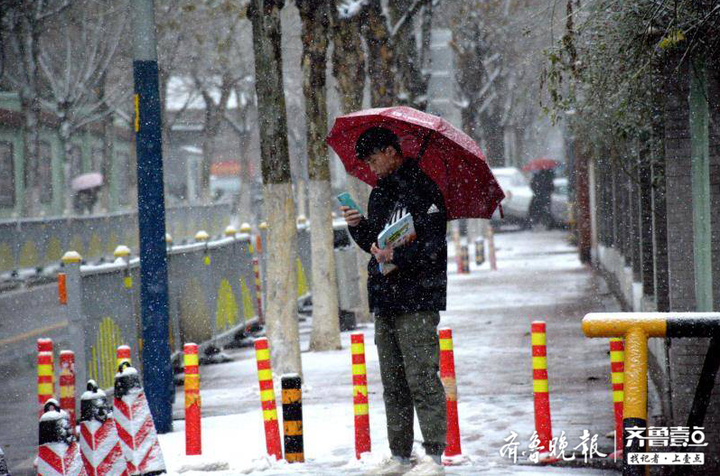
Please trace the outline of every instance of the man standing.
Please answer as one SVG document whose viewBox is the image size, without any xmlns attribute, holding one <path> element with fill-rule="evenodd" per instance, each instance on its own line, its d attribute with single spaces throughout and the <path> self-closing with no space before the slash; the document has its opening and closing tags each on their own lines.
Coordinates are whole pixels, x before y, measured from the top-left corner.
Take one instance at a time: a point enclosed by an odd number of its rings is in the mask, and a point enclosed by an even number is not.
<svg viewBox="0 0 720 476">
<path fill-rule="evenodd" d="M 439 359 L 439 344 L 437 333 L 441 310 L 445 310 L 447 280 L 446 209 L 442 195 L 436 184 L 419 168 L 416 160 L 403 158 L 397 136 L 387 128 L 373 127 L 364 132 L 356 142 L 357 157 L 366 162 L 379 179 L 369 198 L 367 217 L 361 216 L 357 210 L 341 207 L 353 240 L 364 250 L 372 254 L 368 267 L 368 288 L 370 307 L 375 316 L 375 342 L 378 348 L 389 443 L 392 457 L 379 465 L 374 474 L 444 474 L 441 457 L 446 444 L 446 404 L 444 390 L 438 375 Z M 396 218 L 411 213 L 416 233 L 415 240 L 396 248 L 379 249 L 377 243 L 378 234 Z M 426 455 L 410 470 L 410 459 L 413 443 L 413 409 L 417 412 Z M 394 264 L 393 270 L 386 274 L 380 273 L 379 264 Z"/>
</svg>

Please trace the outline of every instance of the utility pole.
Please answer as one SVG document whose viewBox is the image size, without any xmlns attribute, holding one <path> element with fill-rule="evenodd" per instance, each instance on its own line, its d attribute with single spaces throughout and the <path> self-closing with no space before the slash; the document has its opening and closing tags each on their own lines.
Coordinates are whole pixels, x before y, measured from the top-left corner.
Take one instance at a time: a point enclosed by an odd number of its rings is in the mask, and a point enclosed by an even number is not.
<svg viewBox="0 0 720 476">
<path fill-rule="evenodd" d="M 161 118 L 153 0 L 132 0 L 131 5 L 133 36 L 133 58 L 135 119 L 138 189 L 138 214 L 140 245 L 142 346 L 143 379 L 144 388 L 157 431 L 162 434 L 172 431 L 172 369 L 170 359 L 167 260 L 165 237 L 165 217 L 161 137 Z"/>
</svg>

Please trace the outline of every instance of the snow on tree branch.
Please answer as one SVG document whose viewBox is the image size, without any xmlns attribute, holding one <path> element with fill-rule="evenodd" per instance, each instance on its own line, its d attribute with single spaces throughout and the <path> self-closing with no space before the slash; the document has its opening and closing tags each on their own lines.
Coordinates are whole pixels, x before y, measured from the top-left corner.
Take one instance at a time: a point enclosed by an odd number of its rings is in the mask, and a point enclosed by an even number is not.
<svg viewBox="0 0 720 476">
<path fill-rule="evenodd" d="M 344 19 L 348 19 L 352 18 L 362 11 L 362 10 L 367 4 L 367 0 L 347 0 L 337 7 L 339 18 Z"/>
</svg>

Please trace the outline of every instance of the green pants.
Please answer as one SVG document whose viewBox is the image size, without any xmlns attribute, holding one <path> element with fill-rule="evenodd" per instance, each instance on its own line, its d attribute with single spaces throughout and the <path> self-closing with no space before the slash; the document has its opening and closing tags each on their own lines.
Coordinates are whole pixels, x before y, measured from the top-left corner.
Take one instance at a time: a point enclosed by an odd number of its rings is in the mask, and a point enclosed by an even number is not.
<svg viewBox="0 0 720 476">
<path fill-rule="evenodd" d="M 439 368 L 439 342 L 436 329 L 440 319 L 438 312 L 431 311 L 391 316 L 377 317 L 375 321 L 375 342 L 378 349 L 381 377 L 384 391 L 383 395 L 386 409 L 387 427 L 389 443 L 392 454 L 396 456 L 409 457 L 413 446 L 413 408 L 417 413 L 424 441 L 423 445 L 427 454 L 440 455 L 444 450 L 446 443 L 447 422 L 445 393 L 438 374 Z"/>
</svg>

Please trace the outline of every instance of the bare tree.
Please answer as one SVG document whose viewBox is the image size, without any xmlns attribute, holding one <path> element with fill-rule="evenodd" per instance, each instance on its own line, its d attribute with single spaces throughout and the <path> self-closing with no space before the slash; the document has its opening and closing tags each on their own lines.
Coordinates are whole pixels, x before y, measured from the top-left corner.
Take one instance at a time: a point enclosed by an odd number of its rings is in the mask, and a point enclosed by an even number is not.
<svg viewBox="0 0 720 476">
<path fill-rule="evenodd" d="M 454 51 L 457 65 L 455 74 L 463 129 L 479 143 L 483 144 L 490 164 L 496 166 L 505 165 L 505 136 L 507 127 L 512 125 L 514 133 L 525 130 L 538 108 L 535 81 L 539 71 L 533 76 L 531 62 L 526 56 L 533 48 L 527 33 L 527 23 L 533 12 L 515 0 L 494 0 L 486 1 L 470 0 L 453 5 L 451 24 L 453 37 L 451 45 Z"/>
<path fill-rule="evenodd" d="M 433 7 L 437 0 L 415 0 L 411 3 L 400 0 L 389 0 L 390 19 L 385 15 L 381 0 L 361 0 L 358 12 L 362 20 L 362 31 L 366 44 L 369 59 L 367 67 L 370 80 L 371 102 L 374 107 L 386 107 L 401 103 L 424 109 L 427 104 L 427 88 L 429 77 L 422 71 L 429 58 L 430 26 L 432 17 Z M 422 36 L 420 43 L 420 54 L 415 36 L 415 18 L 420 10 L 424 10 Z"/>
<path fill-rule="evenodd" d="M 267 325 L 274 365 L 280 373 L 293 372 L 302 373 L 300 354 L 296 296 L 297 280 L 295 269 L 297 232 L 291 180 L 287 135 L 287 121 L 283 83 L 280 12 L 284 5 L 284 0 L 251 0 L 247 13 L 253 25 L 253 43 L 256 79 L 255 84 L 257 94 L 264 192 L 268 220 L 268 294 Z"/>
<path fill-rule="evenodd" d="M 364 87 L 366 82 L 366 62 L 363 41 L 361 33 L 362 19 L 358 13 L 363 3 L 349 3 L 343 0 L 333 0 L 331 11 L 333 47 L 332 62 L 332 68 L 333 74 L 336 79 L 341 102 L 341 111 L 346 114 L 362 109 Z M 361 300 L 357 318 L 361 322 L 369 322 L 373 319 L 370 314 L 368 297 L 366 291 L 368 275 L 367 266 L 369 258 L 368 254 L 358 248 L 356 256 L 360 278 Z M 369 187 L 360 180 L 348 175 L 347 182 L 350 193 L 361 203 L 367 203 L 369 196 Z"/>
<path fill-rule="evenodd" d="M 203 53 L 193 55 L 174 67 L 174 71 L 187 77 L 190 84 L 185 85 L 202 99 L 204 106 L 201 174 L 200 179 L 201 196 L 205 202 L 210 199 L 210 168 L 215 154 L 217 138 L 221 127 L 226 121 L 227 113 L 231 100 L 236 101 L 234 93 L 237 84 L 248 75 L 248 67 L 243 60 L 239 40 L 245 19 L 245 8 L 233 2 L 205 3 L 192 2 L 185 5 L 182 11 L 181 22 L 185 31 L 182 39 L 185 49 Z"/>
<path fill-rule="evenodd" d="M 390 18 L 395 26 L 391 32 L 391 38 L 394 44 L 397 62 L 398 84 L 397 98 L 399 103 L 409 105 L 421 110 L 425 110 L 428 102 L 427 92 L 430 75 L 430 57 L 429 53 L 433 12 L 433 0 L 426 0 L 416 1 L 411 4 L 404 0 L 389 0 L 389 7 Z M 420 45 L 416 41 L 414 18 L 420 8 L 422 8 Z"/>
<path fill-rule="evenodd" d="M 333 247 L 333 231 L 330 202 L 331 198 L 330 171 L 328 157 L 328 149 L 324 139 L 327 134 L 327 110 L 326 77 L 327 54 L 330 18 L 330 0 L 295 0 L 302 20 L 302 34 L 303 50 L 302 63 L 305 106 L 309 181 L 311 240 L 313 304 L 313 326 L 310 345 L 311 350 L 330 350 L 340 348 L 340 338 L 337 288 Z"/>
<path fill-rule="evenodd" d="M 49 180 L 47 176 L 41 179 L 41 167 L 47 171 L 49 164 L 40 164 L 40 126 L 41 104 L 41 86 L 40 69 L 38 64 L 41 50 L 40 39 L 44 32 L 49 21 L 69 7 L 72 0 L 50 2 L 43 0 L 27 0 L 10 6 L 3 16 L 4 29 L 7 33 L 9 56 L 15 57 L 14 68 L 4 68 L 5 77 L 13 88 L 18 91 L 22 110 L 24 115 L 24 140 L 23 145 L 25 161 L 24 170 L 25 193 L 22 208 L 23 216 L 35 215 L 39 204 L 52 199 L 52 183 L 40 183 Z M 47 192 L 41 195 L 42 188 Z"/>
<path fill-rule="evenodd" d="M 254 123 L 251 123 L 250 111 L 254 106 L 254 87 L 253 76 L 248 74 L 243 80 L 235 84 L 234 91 L 237 101 L 237 106 L 234 111 L 226 110 L 224 118 L 231 127 L 238 137 L 240 162 L 240 193 L 235 203 L 235 215 L 239 217 L 249 217 L 244 221 L 253 221 L 251 209 L 253 173 L 254 162 L 251 155 L 250 144 Z"/>
<path fill-rule="evenodd" d="M 64 12 L 56 30 L 45 35 L 38 61 L 42 75 L 48 87 L 48 99 L 42 102 L 59 117 L 59 134 L 64 164 L 71 162 L 72 136 L 86 125 L 103 119 L 113 113 L 107 104 L 114 104 L 130 99 L 129 90 L 119 86 L 107 88 L 105 79 L 115 57 L 119 42 L 126 32 L 126 16 L 118 13 L 127 9 L 124 1 L 104 8 L 82 1 Z M 69 186 L 71 176 L 79 171 L 66 166 L 65 184 Z M 94 159 L 102 172 L 104 167 L 98 157 Z M 71 197 L 68 186 L 67 197 Z"/>
</svg>

